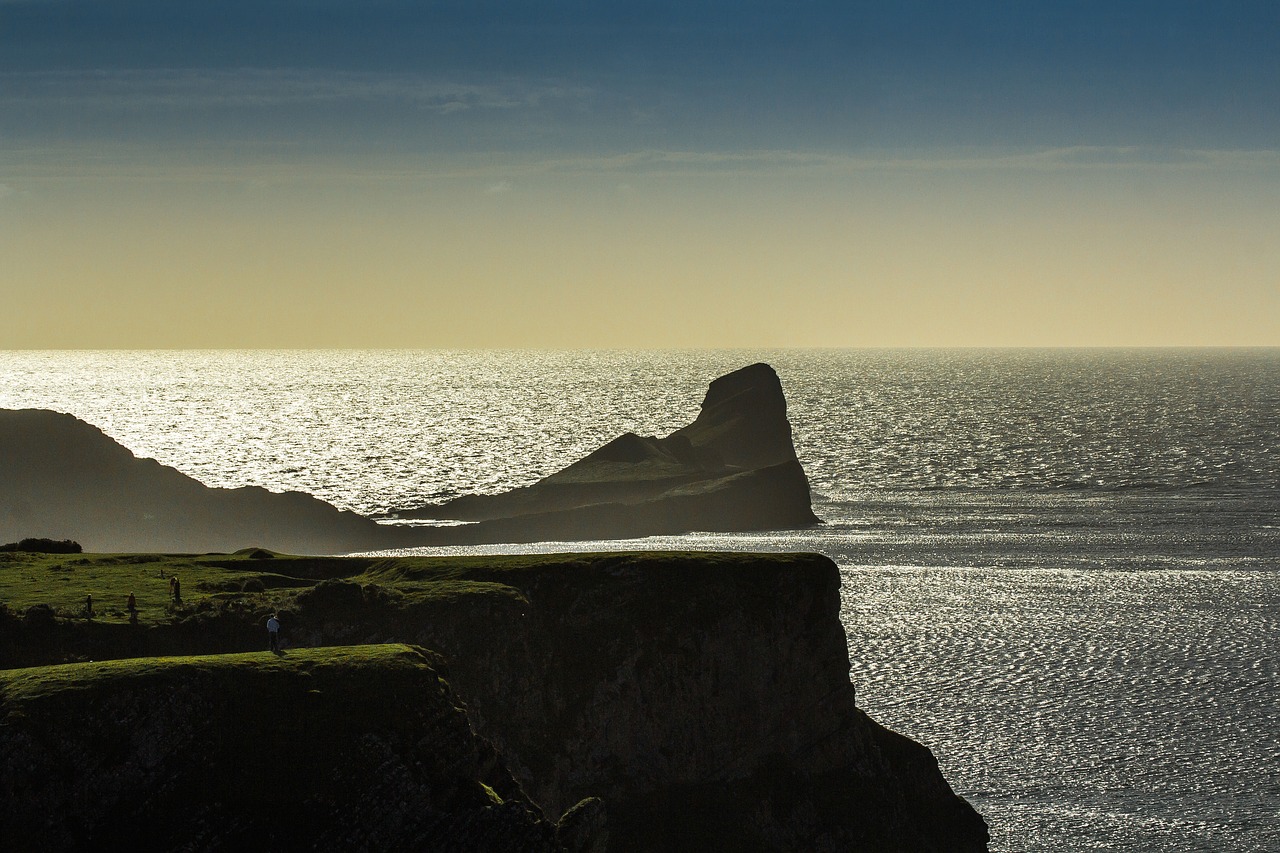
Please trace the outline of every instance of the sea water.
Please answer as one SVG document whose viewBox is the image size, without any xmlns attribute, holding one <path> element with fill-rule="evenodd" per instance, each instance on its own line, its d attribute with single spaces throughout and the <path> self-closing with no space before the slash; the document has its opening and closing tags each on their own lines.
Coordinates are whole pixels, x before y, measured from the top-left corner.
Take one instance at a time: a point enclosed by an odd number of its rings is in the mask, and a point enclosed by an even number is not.
<svg viewBox="0 0 1280 853">
<path fill-rule="evenodd" d="M 987 818 L 994 851 L 1268 851 L 1280 843 L 1280 350 L 964 351 L 790 350 L 677 352 L 349 351 L 0 352 L 0 407 L 66 410 L 96 425 L 128 447 L 216 486 L 254 485 L 308 491 L 345 508 L 371 513 L 527 484 L 568 464 L 625 431 L 662 436 L 692 420 L 710 379 L 756 360 L 774 364 L 786 390 L 797 450 L 812 483 L 820 528 L 759 534 L 698 534 L 627 541 L 436 549 L 440 552 L 686 548 L 819 551 L 833 557 L 843 572 L 842 611 L 860 705 L 881 722 L 930 746 L 951 785 Z"/>
</svg>

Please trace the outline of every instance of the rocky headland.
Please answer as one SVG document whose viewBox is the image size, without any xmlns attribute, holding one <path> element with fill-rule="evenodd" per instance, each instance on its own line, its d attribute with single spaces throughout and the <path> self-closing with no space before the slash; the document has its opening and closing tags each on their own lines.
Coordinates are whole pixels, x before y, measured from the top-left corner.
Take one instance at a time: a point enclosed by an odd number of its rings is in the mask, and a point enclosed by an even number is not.
<svg viewBox="0 0 1280 853">
<path fill-rule="evenodd" d="M 785 397 L 776 372 L 768 364 L 756 363 L 713 380 L 694 422 L 663 438 L 625 434 L 564 469 L 529 486 L 494 495 L 467 495 L 442 504 L 399 510 L 394 514 L 403 519 L 430 519 L 472 522 L 462 527 L 444 528 L 437 534 L 454 542 L 513 542 L 626 538 L 697 531 L 735 531 L 796 528 L 819 523 L 811 508 L 810 487 L 793 445 Z"/>
<path fill-rule="evenodd" d="M 448 839 L 485 838 L 490 826 L 508 827 L 526 850 L 699 851 L 707 850 L 980 851 L 988 838 L 981 818 L 948 787 L 928 749 L 879 726 L 855 706 L 835 565 L 821 556 L 651 553 L 467 558 L 293 558 L 256 551 L 199 557 L 0 554 L 0 667 L 35 667 L 0 673 L 0 844 L 19 851 L 31 827 L 56 826 L 38 849 L 77 849 L 82 841 L 158 822 L 165 843 L 147 849 L 229 849 L 280 809 L 282 831 L 306 839 L 382 839 L 437 826 L 401 849 L 485 849 Z M 279 612 L 287 642 L 281 657 L 264 651 L 263 621 Z M 189 834 L 159 813 L 180 801 L 196 817 Z M 184 578 L 184 603 L 166 604 L 162 573 Z M 84 588 L 95 588 L 96 617 L 74 612 Z M 133 622 L 122 610 L 126 590 L 138 593 L 141 613 Z M 279 787 L 235 781 L 260 775 L 281 780 Z M 48 664 L 120 658 L 121 663 Z M 348 772 L 346 791 L 332 781 Z"/>
<path fill-rule="evenodd" d="M 290 557 L 280 552 L 339 553 L 415 545 L 627 537 L 698 530 L 766 529 L 814 524 L 807 479 L 795 453 L 779 379 L 767 365 L 752 365 L 712 382 L 697 420 L 663 439 L 625 435 L 556 474 L 525 488 L 400 513 L 463 525 L 383 525 L 299 493 L 212 488 L 133 453 L 73 416 L 44 411 L 0 411 L 0 540 L 28 540 L 0 553 L 0 748 L 0 850 L 75 850 L 101 846 L 167 850 L 278 849 L 377 849 L 491 851 L 982 851 L 988 836 L 982 819 L 948 787 L 928 749 L 879 726 L 856 705 L 840 608 L 840 572 L 825 556 L 797 554 L 634 553 L 456 558 Z M 274 612 L 286 627 L 283 653 L 267 653 L 264 622 Z"/>
<path fill-rule="evenodd" d="M 300 492 L 274 493 L 258 487 L 215 489 L 153 459 L 141 459 L 93 426 L 70 415 L 44 410 L 0 410 L 0 542 L 35 536 L 76 540 L 90 551 L 230 552 L 251 544 L 293 554 L 335 554 L 415 546 L 625 538 L 696 531 L 733 531 L 793 528 L 815 524 L 808 481 L 793 448 L 784 395 L 775 371 L 758 363 L 712 381 L 697 420 L 663 439 L 626 434 L 564 469 L 532 485 L 497 495 L 464 496 L 443 505 L 409 508 L 396 513 L 401 519 L 431 519 L 466 523 L 429 526 L 382 524 Z"/>
</svg>

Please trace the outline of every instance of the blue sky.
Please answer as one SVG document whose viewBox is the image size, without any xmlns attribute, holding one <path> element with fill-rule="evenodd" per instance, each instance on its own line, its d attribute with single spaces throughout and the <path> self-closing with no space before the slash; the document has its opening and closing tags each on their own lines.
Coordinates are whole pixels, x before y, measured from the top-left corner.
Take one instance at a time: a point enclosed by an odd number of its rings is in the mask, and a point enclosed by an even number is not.
<svg viewBox="0 0 1280 853">
<path fill-rule="evenodd" d="M 122 135 L 132 126 L 181 137 L 228 121 L 286 137 L 326 131 L 341 139 L 375 115 L 382 121 L 369 135 L 396 138 L 427 132 L 434 141 L 500 147 L 628 148 L 629 137 L 687 147 L 789 147 L 1121 146 L 1247 148 L 1272 145 L 1280 130 L 1280 7 L 1273 3 L 1198 2 L 1024 3 L 884 2 L 880 3 L 354 2 L 120 2 L 35 0 L 0 3 L 0 67 L 30 133 Z M 411 98 L 413 87 L 437 91 L 439 100 Z M 61 109 L 68 94 L 78 95 L 78 116 Z M 430 108 L 450 104 L 456 110 L 448 122 Z M 457 112 L 503 112 L 485 122 Z M 24 135 L 8 121 L 7 135 Z"/>
<path fill-rule="evenodd" d="M 637 287 L 651 274 L 654 293 L 688 292 L 703 309 L 730 296 L 732 284 L 699 285 L 729 266 L 768 315 L 788 285 L 786 247 L 777 246 L 764 279 L 760 260 L 728 263 L 734 249 L 790 226 L 775 219 L 785 209 L 807 221 L 791 264 L 821 278 L 810 297 L 836 299 L 842 310 L 903 312 L 901 291 L 886 303 L 877 288 L 918 263 L 913 246 L 945 244 L 953 227 L 978 229 L 947 258 L 909 279 L 914 316 L 963 287 L 994 316 L 1037 251 L 1052 251 L 1054 236 L 1109 216 L 1129 224 L 1131 243 L 1082 268 L 1063 253 L 1053 275 L 1021 286 L 1059 300 L 1063 282 L 1099 278 L 1081 297 L 1108 300 L 1103 286 L 1130 294 L 1133 315 L 1159 288 L 1162 267 L 1220 269 L 1240 285 L 1228 294 L 1240 323 L 1195 330 L 1204 306 L 1188 280 L 1172 285 L 1171 323 L 1101 327 L 1084 316 L 1058 324 L 1029 313 L 1015 335 L 1007 322 L 946 331 L 946 319 L 840 329 L 795 318 L 787 335 L 758 320 L 717 336 L 691 322 L 648 338 L 643 328 L 586 336 L 559 322 L 543 337 L 523 335 L 516 317 L 488 325 L 479 309 L 457 330 L 399 324 L 389 338 L 394 345 L 690 345 L 833 345 L 1221 343 L 1280 344 L 1276 322 L 1258 319 L 1275 306 L 1273 255 L 1246 258 L 1273 223 L 1280 130 L 1280 4 L 1221 2 L 944 3 L 940 2 L 88 2 L 82 0 L 0 0 L 0 238 L 16 242 L 11 275 L 31 313 L 51 294 L 72 301 L 91 258 L 75 266 L 55 255 L 60 240 L 105 244 L 97 267 L 114 269 L 109 282 L 173 326 L 186 296 L 221 318 L 232 318 L 244 275 L 278 307 L 318 286 L 338 293 L 345 275 L 378 293 L 394 264 L 397 299 L 415 291 L 406 269 L 425 260 L 416 250 L 388 258 L 388 232 L 438 227 L 453 212 L 473 217 L 474 230 L 455 252 L 435 245 L 415 305 L 439 304 L 453 287 L 488 288 L 487 311 L 500 313 L 502 287 L 575 295 Z M 285 214 L 336 240 L 357 208 L 388 227 L 351 251 L 369 257 L 318 285 L 316 269 L 291 281 L 286 261 L 247 267 L 209 233 L 274 228 Z M 206 261 L 182 293 L 167 266 L 140 248 L 120 255 L 123 228 L 158 230 Z M 854 229 L 905 203 L 904 225 L 861 271 L 837 228 L 826 249 L 819 238 L 834 220 Z M 653 244 L 619 282 L 599 262 L 565 269 L 554 253 L 592 255 L 610 240 L 620 258 L 634 251 L 627 233 L 665 234 L 671 255 L 691 262 L 679 269 Z M 481 282 L 464 271 L 486 231 L 528 248 L 486 271 L 508 283 Z M 699 219 L 726 207 L 757 216 L 702 240 L 716 267 L 696 256 Z M 1040 226 L 1002 259 L 993 229 L 1012 208 Z M 378 334 L 372 314 L 358 334 L 324 333 L 315 345 L 362 345 Z M 127 323 L 114 345 L 182 345 Z M 268 345 L 265 325 L 200 344 Z M 1155 249 L 1204 235 L 1198 254 L 1175 262 Z M 309 242 L 285 227 L 277 244 L 304 264 Z M 310 320 L 326 330 L 351 316 L 348 307 Z M 635 229 L 591 230 L 614 215 L 634 218 Z M 22 345 L 65 345 L 67 340 L 34 336 Z"/>
</svg>

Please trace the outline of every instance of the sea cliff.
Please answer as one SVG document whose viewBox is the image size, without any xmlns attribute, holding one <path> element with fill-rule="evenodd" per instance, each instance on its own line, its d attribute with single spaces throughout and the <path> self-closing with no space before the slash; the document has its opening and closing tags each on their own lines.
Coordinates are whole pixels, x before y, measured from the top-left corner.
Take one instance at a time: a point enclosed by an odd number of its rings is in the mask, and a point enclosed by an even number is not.
<svg viewBox="0 0 1280 853">
<path fill-rule="evenodd" d="M 314 559 L 241 555 L 197 558 L 15 557 L 0 573 L 39 578 L 42 572 L 84 573 L 105 585 L 115 572 L 131 589 L 158 580 L 158 570 L 180 571 L 192 593 L 182 607 L 148 610 L 137 625 L 118 612 L 77 619 L 60 605 L 45 613 L 21 582 L 2 587 L 11 607 L 0 623 L 6 666 L 70 659 L 240 652 L 264 646 L 263 618 L 274 610 L 286 625 L 286 659 L 310 648 L 408 642 L 434 650 L 448 663 L 435 667 L 450 685 L 476 737 L 492 745 L 512 783 L 500 797 L 525 802 L 551 827 L 587 797 L 601 800 L 577 840 L 606 837 L 609 851 L 727 850 L 984 851 L 987 834 L 981 818 L 949 789 L 927 749 L 879 726 L 856 707 L 839 607 L 839 573 L 823 556 L 635 553 L 462 559 Z M 0 736 L 7 745 L 16 731 L 6 716 Z M 254 700 L 241 707 L 249 725 Z"/>
</svg>

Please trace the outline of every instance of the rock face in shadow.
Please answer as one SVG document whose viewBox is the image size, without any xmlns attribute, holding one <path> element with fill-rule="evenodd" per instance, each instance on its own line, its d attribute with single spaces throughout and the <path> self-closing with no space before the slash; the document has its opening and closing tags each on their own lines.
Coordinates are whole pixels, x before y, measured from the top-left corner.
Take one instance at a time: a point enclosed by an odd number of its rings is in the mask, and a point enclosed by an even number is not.
<svg viewBox="0 0 1280 853">
<path fill-rule="evenodd" d="M 342 511 L 302 492 L 274 493 L 258 487 L 215 489 L 152 459 L 141 459 L 93 426 L 68 414 L 42 410 L 0 410 L 0 542 L 33 536 L 75 540 L 91 551 L 152 551 L 197 553 L 235 550 L 252 544 L 290 553 L 338 553 L 387 547 L 406 541 L 407 532 L 390 530 L 355 513 Z"/>
<path fill-rule="evenodd" d="M 840 574 L 834 563 L 818 555 L 641 554 L 561 557 L 525 571 L 472 575 L 516 587 L 525 600 L 491 598 L 481 611 L 425 607 L 396 628 L 448 656 L 452 682 L 466 700 L 475 728 L 495 743 L 528 794 L 554 818 L 587 795 L 604 800 L 614 853 L 691 853 L 712 850 L 951 853 L 986 850 L 987 830 L 980 816 L 950 789 L 928 749 L 875 723 L 855 705 L 846 637 L 840 618 Z M 330 628 L 321 619 L 308 623 L 317 642 L 328 640 Z"/>
<path fill-rule="evenodd" d="M 0 844 L 7 850 L 392 850 L 557 853 L 556 829 L 520 791 L 491 745 L 475 734 L 428 653 L 403 646 L 376 646 L 345 649 L 308 649 L 278 658 L 267 653 L 67 665 L 29 674 L 20 670 L 0 674 Z"/>
<path fill-rule="evenodd" d="M 465 521 L 474 524 L 440 529 L 427 535 L 430 542 L 444 544 L 626 538 L 697 531 L 739 531 L 805 527 L 819 522 L 812 510 L 809 483 L 795 453 L 782 387 L 772 367 L 758 362 L 712 381 L 696 421 L 662 439 L 627 433 L 584 458 L 530 486 L 491 496 L 465 496 L 443 504 L 398 511 L 400 518 Z"/>
</svg>

